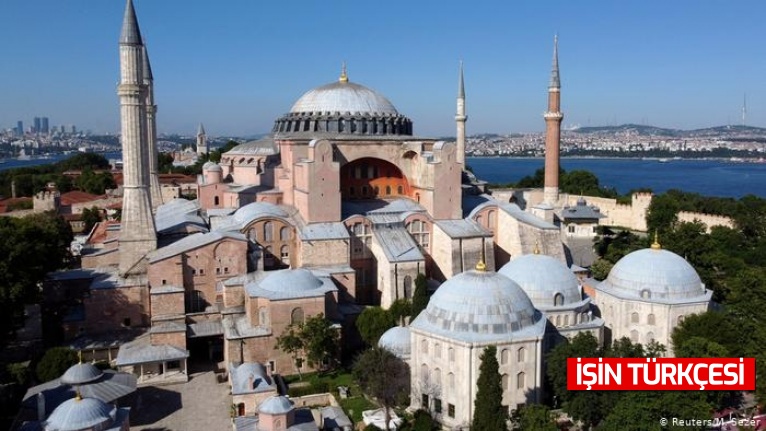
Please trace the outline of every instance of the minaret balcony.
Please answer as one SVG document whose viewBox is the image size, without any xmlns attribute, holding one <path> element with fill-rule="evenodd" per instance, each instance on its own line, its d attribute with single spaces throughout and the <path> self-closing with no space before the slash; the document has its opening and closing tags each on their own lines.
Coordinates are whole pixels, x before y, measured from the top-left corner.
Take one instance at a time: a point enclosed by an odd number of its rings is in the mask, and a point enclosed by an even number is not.
<svg viewBox="0 0 766 431">
<path fill-rule="evenodd" d="M 563 113 L 559 112 L 545 112 L 544 114 L 544 118 L 546 119 L 559 120 L 563 119 Z"/>
</svg>

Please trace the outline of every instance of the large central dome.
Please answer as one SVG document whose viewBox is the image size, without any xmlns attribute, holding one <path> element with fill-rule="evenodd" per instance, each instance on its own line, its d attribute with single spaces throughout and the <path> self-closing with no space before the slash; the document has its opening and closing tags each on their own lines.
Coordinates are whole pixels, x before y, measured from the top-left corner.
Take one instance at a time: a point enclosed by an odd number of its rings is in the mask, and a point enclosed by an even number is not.
<svg viewBox="0 0 766 431">
<path fill-rule="evenodd" d="M 327 115 L 337 113 L 384 115 L 397 116 L 398 112 L 391 102 L 382 95 L 373 90 L 358 84 L 341 80 L 341 81 L 328 84 L 310 90 L 298 99 L 290 110 L 291 113 L 314 113 Z"/>
<path fill-rule="evenodd" d="M 310 138 L 317 134 L 331 134 L 339 138 L 345 135 L 386 136 L 412 136 L 412 121 L 400 114 L 388 99 L 370 88 L 349 81 L 344 69 L 339 80 L 310 90 L 301 96 L 293 105 L 290 112 L 277 119 L 272 132 L 276 135 L 298 135 L 302 138 Z"/>
</svg>

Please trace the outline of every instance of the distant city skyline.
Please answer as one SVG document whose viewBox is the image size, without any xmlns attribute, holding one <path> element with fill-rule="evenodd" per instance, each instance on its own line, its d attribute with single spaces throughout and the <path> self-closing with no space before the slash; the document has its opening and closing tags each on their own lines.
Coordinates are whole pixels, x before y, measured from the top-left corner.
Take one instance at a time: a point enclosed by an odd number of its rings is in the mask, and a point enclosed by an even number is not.
<svg viewBox="0 0 766 431">
<path fill-rule="evenodd" d="M 655 0 L 631 3 L 593 2 L 556 2 L 519 4 L 508 2 L 441 3 L 437 6 L 392 0 L 383 7 L 346 1 L 327 3 L 299 1 L 286 8 L 282 3 L 231 0 L 223 7 L 207 2 L 134 0 L 151 58 L 156 85 L 159 133 L 193 133 L 202 121 L 211 136 L 267 133 L 278 116 L 286 112 L 305 91 L 337 79 L 342 61 L 347 61 L 350 80 L 367 86 L 387 96 L 401 113 L 413 119 L 416 136 L 453 136 L 458 63 L 462 58 L 465 65 L 467 133 L 543 132 L 553 35 L 558 32 L 564 127 L 613 125 L 631 123 L 686 129 L 741 123 L 747 97 L 747 125 L 766 125 L 762 77 L 766 75 L 766 60 L 761 54 L 761 20 L 766 4 L 754 1 L 680 3 Z M 117 30 L 122 19 L 123 1 L 74 0 L 70 2 L 9 0 L 4 3 L 4 24 L 0 29 L 5 60 L 0 65 L 0 128 L 12 128 L 21 120 L 26 124 L 43 111 L 58 124 L 79 124 L 98 133 L 119 132 L 119 105 L 115 93 L 118 71 Z"/>
</svg>

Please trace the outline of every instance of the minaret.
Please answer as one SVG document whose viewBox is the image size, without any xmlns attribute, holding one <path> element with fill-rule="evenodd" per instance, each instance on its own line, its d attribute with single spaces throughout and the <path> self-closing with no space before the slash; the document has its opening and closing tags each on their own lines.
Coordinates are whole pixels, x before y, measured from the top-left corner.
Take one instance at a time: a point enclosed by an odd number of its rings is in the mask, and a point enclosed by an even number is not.
<svg viewBox="0 0 766 431">
<path fill-rule="evenodd" d="M 147 111 L 146 107 L 147 87 L 144 81 L 143 46 L 132 0 L 127 0 L 122 31 L 119 43 L 121 77 L 117 92 L 120 99 L 121 111 L 122 149 L 124 162 L 123 171 L 123 204 L 119 242 L 119 272 L 124 276 L 142 271 L 141 265 L 137 265 L 148 253 L 156 248 L 157 244 L 155 228 L 150 202 L 147 133 Z"/>
<path fill-rule="evenodd" d="M 207 144 L 206 133 L 204 127 L 201 122 L 198 127 L 197 136 L 197 155 L 209 154 L 209 149 Z"/>
<path fill-rule="evenodd" d="M 560 148 L 560 131 L 563 115 L 560 111 L 560 81 L 558 61 L 557 42 L 557 36 L 554 36 L 554 42 L 553 61 L 550 81 L 548 89 L 548 109 L 544 116 L 546 124 L 545 153 L 544 201 L 546 204 L 554 205 L 559 201 L 559 170 Z"/>
<path fill-rule="evenodd" d="M 158 156 L 156 122 L 156 117 L 157 107 L 154 100 L 154 95 L 153 76 L 146 46 L 144 42 L 142 53 L 144 82 L 147 88 L 146 95 L 146 123 L 148 154 L 148 168 L 150 191 L 150 197 L 152 209 L 162 204 L 162 199 L 158 171 Z"/>
<path fill-rule="evenodd" d="M 463 70 L 463 64 L 461 60 L 459 70 L 459 77 L 456 114 L 455 118 L 457 130 L 456 132 L 457 154 L 457 160 L 465 169 L 465 152 L 466 148 L 465 143 L 466 136 L 465 129 L 465 125 L 467 118 L 465 111 L 465 96 Z"/>
</svg>

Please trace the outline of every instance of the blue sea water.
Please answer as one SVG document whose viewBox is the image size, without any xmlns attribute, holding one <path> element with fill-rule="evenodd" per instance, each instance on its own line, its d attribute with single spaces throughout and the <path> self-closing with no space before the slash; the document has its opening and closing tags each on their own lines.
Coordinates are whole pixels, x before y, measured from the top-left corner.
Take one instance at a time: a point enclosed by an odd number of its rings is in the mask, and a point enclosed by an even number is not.
<svg viewBox="0 0 766 431">
<path fill-rule="evenodd" d="M 750 194 L 766 198 L 766 163 L 745 163 L 716 160 L 680 160 L 672 159 L 663 164 L 657 160 L 629 159 L 565 158 L 560 162 L 565 171 L 584 170 L 592 172 L 598 177 L 602 186 L 613 187 L 621 193 L 626 193 L 633 189 L 649 188 L 656 194 L 672 189 L 677 189 L 709 196 L 733 197 L 737 198 Z M 541 158 L 470 158 L 466 161 L 478 178 L 493 183 L 506 183 L 515 182 L 543 167 L 545 161 Z"/>
<path fill-rule="evenodd" d="M 563 158 L 560 163 L 566 171 L 585 170 L 593 172 L 599 179 L 602 186 L 613 187 L 621 193 L 626 193 L 633 189 L 642 188 L 651 188 L 656 194 L 671 189 L 678 189 L 689 192 L 694 192 L 709 196 L 733 197 L 738 198 L 748 194 L 752 194 L 766 198 L 766 163 L 744 163 L 715 160 L 670 160 L 666 163 L 662 163 L 657 160 L 588 158 Z M 543 167 L 543 158 L 468 158 L 468 164 L 480 179 L 493 183 L 506 183 L 515 182 Z M 51 163 L 70 157 L 70 155 L 57 155 L 47 159 L 19 160 L 7 159 L 0 163 L 0 170 Z M 120 153 L 106 153 L 106 158 L 121 158 Z"/>
</svg>

